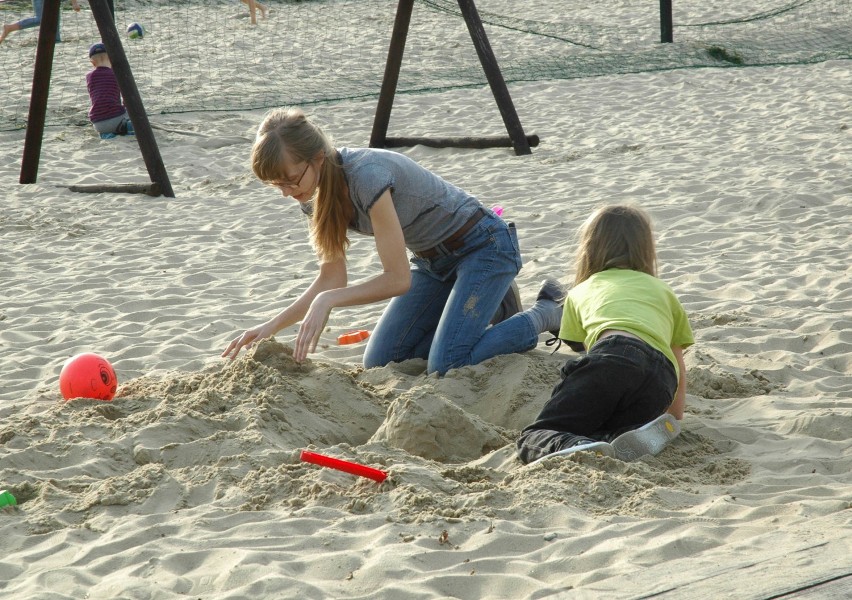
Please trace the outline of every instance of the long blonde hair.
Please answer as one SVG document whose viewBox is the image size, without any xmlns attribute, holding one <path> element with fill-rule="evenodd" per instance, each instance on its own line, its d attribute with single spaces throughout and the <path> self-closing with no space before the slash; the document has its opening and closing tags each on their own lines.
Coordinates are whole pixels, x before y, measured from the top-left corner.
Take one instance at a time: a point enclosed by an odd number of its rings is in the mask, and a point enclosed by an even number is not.
<svg viewBox="0 0 852 600">
<path fill-rule="evenodd" d="M 330 138 L 298 108 L 278 108 L 268 112 L 259 126 L 251 154 L 251 163 L 254 174 L 264 183 L 273 184 L 287 177 L 285 165 L 316 160 L 320 155 L 324 158 L 319 173 L 317 192 L 313 200 L 313 212 L 311 220 L 311 241 L 320 259 L 326 262 L 344 257 L 349 244 L 347 228 L 354 215 L 354 210 L 348 198 L 348 189 L 338 154 Z"/>
<path fill-rule="evenodd" d="M 656 252 L 650 217 L 643 209 L 634 205 L 613 205 L 597 209 L 581 226 L 579 234 L 579 246 L 576 261 L 575 286 L 597 273 L 612 268 L 630 269 L 656 276 L 657 270 Z"/>
</svg>

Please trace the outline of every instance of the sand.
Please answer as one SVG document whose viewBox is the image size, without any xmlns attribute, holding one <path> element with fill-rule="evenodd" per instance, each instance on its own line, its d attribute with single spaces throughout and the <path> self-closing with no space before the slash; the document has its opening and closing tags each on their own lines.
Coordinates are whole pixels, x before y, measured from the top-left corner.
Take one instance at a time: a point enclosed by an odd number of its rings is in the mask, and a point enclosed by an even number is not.
<svg viewBox="0 0 852 600">
<path fill-rule="evenodd" d="M 662 276 L 687 308 L 697 342 L 686 355 L 688 389 L 683 434 L 659 455 L 631 463 L 583 454 L 524 467 L 514 456 L 513 439 L 545 403 L 571 350 L 539 348 L 430 377 L 419 360 L 366 371 L 361 364 L 363 345 L 337 346 L 337 335 L 353 329 L 372 329 L 384 304 L 335 310 L 316 354 L 303 366 L 292 362 L 293 327 L 232 362 L 218 358 L 230 339 L 283 307 L 311 281 L 317 267 L 298 206 L 255 181 L 247 164 L 252 135 L 264 111 L 150 115 L 176 198 L 69 192 L 71 183 L 146 182 L 147 174 L 135 139 L 99 140 L 86 125 L 47 128 L 37 184 L 18 184 L 24 131 L 0 133 L 2 301 L 0 305 L 0 487 L 16 494 L 19 507 L 0 511 L 0 590 L 9 598 L 636 598 L 652 596 L 766 598 L 849 575 L 852 475 L 852 278 L 852 181 L 848 60 L 803 66 L 690 70 L 518 84 L 510 88 L 525 129 L 543 140 L 530 157 L 516 157 L 509 149 L 469 150 L 417 147 L 400 150 L 491 205 L 499 203 L 518 228 L 525 264 L 518 279 L 524 303 L 531 303 L 544 276 L 570 281 L 574 229 L 602 203 L 636 201 L 654 217 Z M 400 97 L 393 112 L 394 126 L 451 136 L 459 123 L 470 133 L 500 133 L 500 120 L 487 88 Z M 114 401 L 62 400 L 57 379 L 64 360 L 78 352 L 97 352 L 110 360 L 120 378 Z M 308 107 L 342 146 L 367 146 L 376 101 L 356 100 Z M 382 483 L 299 461 L 305 448 L 387 471 Z M 379 269 L 371 239 L 354 238 L 349 261 L 351 281 L 370 277 Z"/>
</svg>

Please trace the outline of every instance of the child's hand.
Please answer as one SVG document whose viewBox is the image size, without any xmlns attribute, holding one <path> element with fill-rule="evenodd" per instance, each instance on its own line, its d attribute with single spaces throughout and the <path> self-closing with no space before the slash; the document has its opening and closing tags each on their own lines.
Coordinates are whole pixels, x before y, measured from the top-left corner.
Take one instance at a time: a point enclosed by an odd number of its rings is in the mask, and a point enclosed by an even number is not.
<svg viewBox="0 0 852 600">
<path fill-rule="evenodd" d="M 221 355 L 232 360 L 236 358 L 242 348 L 245 347 L 247 351 L 255 344 L 261 340 L 274 335 L 274 331 L 266 324 L 252 329 L 248 330 L 233 340 Z"/>
<path fill-rule="evenodd" d="M 293 355 L 295 362 L 300 364 L 304 362 L 308 354 L 315 352 L 320 337 L 325 328 L 327 322 L 332 308 L 325 302 L 324 296 L 321 292 L 313 301 L 301 325 L 295 341 Z"/>
</svg>

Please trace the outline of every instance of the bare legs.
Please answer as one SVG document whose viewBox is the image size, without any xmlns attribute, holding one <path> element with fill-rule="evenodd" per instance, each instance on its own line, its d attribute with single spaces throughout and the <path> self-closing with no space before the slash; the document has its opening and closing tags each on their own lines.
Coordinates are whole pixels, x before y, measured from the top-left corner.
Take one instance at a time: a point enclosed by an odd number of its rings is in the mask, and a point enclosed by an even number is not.
<svg viewBox="0 0 852 600">
<path fill-rule="evenodd" d="M 261 14 L 261 18 L 267 18 L 268 6 L 262 3 L 255 0 L 253 3 L 256 8 L 260 10 Z M 247 5 L 251 11 L 252 8 L 252 2 L 249 0 L 241 0 L 241 2 Z"/>
</svg>

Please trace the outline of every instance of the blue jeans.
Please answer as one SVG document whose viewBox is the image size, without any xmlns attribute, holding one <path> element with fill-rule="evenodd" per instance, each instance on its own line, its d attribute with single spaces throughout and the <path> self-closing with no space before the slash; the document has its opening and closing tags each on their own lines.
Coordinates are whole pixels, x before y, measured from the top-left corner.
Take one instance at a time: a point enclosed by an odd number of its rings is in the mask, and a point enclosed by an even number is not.
<svg viewBox="0 0 852 600">
<path fill-rule="evenodd" d="M 23 19 L 17 22 L 21 30 L 38 26 L 40 25 L 42 19 L 44 0 L 33 0 L 32 3 L 35 16 Z M 59 22 L 57 24 L 57 29 L 55 39 L 56 42 L 61 42 Z M 60 10 L 60 19 L 61 17 L 61 8 Z"/>
<path fill-rule="evenodd" d="M 126 111 L 123 114 L 107 119 L 101 121 L 93 122 L 94 129 L 99 133 L 115 133 L 121 135 L 126 135 L 134 130 Z M 128 129 L 128 124 L 130 124 L 129 131 Z"/>
<path fill-rule="evenodd" d="M 678 381 L 673 364 L 666 356 L 641 340 L 613 334 L 597 342 L 586 355 L 567 361 L 561 369 L 562 380 L 555 386 L 551 396 L 534 423 L 525 428 L 517 441 L 518 456 L 525 464 L 549 454 L 572 446 L 583 438 L 599 441 L 610 441 L 622 433 L 640 427 L 664 413 L 670 405 L 677 390 Z"/>
<path fill-rule="evenodd" d="M 370 368 L 415 358 L 427 359 L 427 373 L 435 372 L 442 375 L 450 369 L 478 363 L 498 355 L 525 351 L 536 347 L 539 334 L 529 316 L 520 313 L 491 327 L 489 323 L 522 265 L 515 229 L 498 217 L 488 213 L 465 234 L 462 248 L 428 259 L 412 257 L 411 287 L 407 293 L 392 299 L 376 325 L 365 350 L 364 367 Z"/>
</svg>

